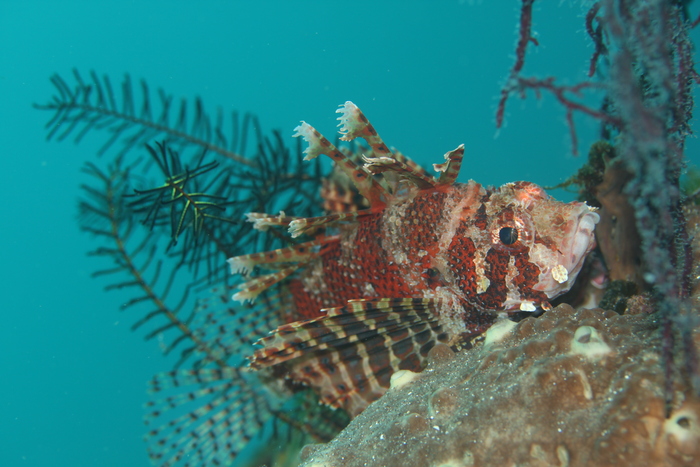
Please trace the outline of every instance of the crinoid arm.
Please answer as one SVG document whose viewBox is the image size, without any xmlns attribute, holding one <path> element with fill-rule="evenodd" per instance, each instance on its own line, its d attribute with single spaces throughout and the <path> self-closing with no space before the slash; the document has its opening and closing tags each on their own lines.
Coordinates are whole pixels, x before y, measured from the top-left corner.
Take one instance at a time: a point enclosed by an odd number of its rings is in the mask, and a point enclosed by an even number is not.
<svg viewBox="0 0 700 467">
<path fill-rule="evenodd" d="M 310 391 L 303 391 L 292 396 L 276 387 L 268 385 L 270 376 L 264 372 L 252 372 L 245 368 L 242 355 L 252 353 L 254 340 L 282 323 L 282 315 L 289 306 L 288 299 L 283 293 L 266 291 L 258 297 L 255 303 L 235 304 L 230 300 L 231 288 L 223 287 L 214 291 L 201 301 L 192 325 L 200 330 L 202 341 L 217 344 L 225 364 L 174 370 L 156 375 L 150 383 L 146 420 L 149 431 L 146 437 L 150 457 L 157 465 L 168 466 L 232 465 L 256 467 L 260 465 L 276 465 L 277 460 L 295 456 L 304 444 L 328 441 L 347 424 L 347 415 L 341 411 L 328 409 L 318 404 L 318 397 Z"/>
<path fill-rule="evenodd" d="M 151 229 L 157 226 L 168 226 L 170 231 L 170 247 L 174 247 L 183 236 L 190 243 L 184 248 L 191 253 L 202 245 L 200 240 L 202 235 L 214 235 L 214 223 L 237 224 L 241 222 L 227 217 L 224 213 L 227 207 L 233 204 L 227 187 L 230 176 L 225 170 L 218 170 L 219 164 L 215 161 L 204 163 L 204 153 L 194 161 L 194 167 L 183 166 L 179 155 L 164 144 L 156 142 L 156 148 L 146 146 L 149 153 L 160 169 L 164 177 L 164 183 L 157 187 L 145 189 L 135 189 L 134 194 L 130 195 L 130 206 L 136 215 L 142 216 L 142 222 Z M 188 229 L 192 229 L 191 235 L 184 235 Z"/>
<path fill-rule="evenodd" d="M 192 105 L 185 99 L 181 100 L 178 110 L 174 112 L 173 96 L 159 90 L 155 105 L 152 100 L 148 84 L 143 79 L 140 83 L 140 93 L 135 91 L 130 75 L 126 74 L 121 85 L 121 94 L 115 91 L 109 76 L 100 77 L 93 70 L 86 81 L 77 70 L 73 70 L 74 84 L 70 84 L 57 73 L 50 78 L 57 92 L 48 103 L 41 105 L 34 104 L 35 109 L 54 111 L 53 116 L 46 125 L 48 132 L 47 139 L 63 140 L 73 135 L 77 144 L 89 133 L 101 130 L 111 134 L 97 154 L 103 155 L 120 140 L 122 149 L 118 152 L 119 158 L 133 150 L 157 140 L 163 141 L 180 151 L 193 147 L 215 153 L 244 166 L 257 167 L 257 162 L 242 155 L 245 145 L 245 138 L 253 116 L 245 115 L 241 126 L 237 112 L 230 115 L 234 134 L 226 136 L 223 113 L 219 110 L 214 125 L 202 102 L 198 97 Z M 243 144 L 238 146 L 239 136 Z"/>
<path fill-rule="evenodd" d="M 94 275 L 112 279 L 105 288 L 132 293 L 122 308 L 139 311 L 133 329 L 147 329 L 146 339 L 157 341 L 165 353 L 179 352 L 180 358 L 174 371 L 154 377 L 152 409 L 147 418 L 151 431 L 148 436 L 150 452 L 159 465 L 230 465 L 263 427 L 277 418 L 278 403 L 265 389 L 257 374 L 241 369 L 245 355 L 252 353 L 252 342 L 283 323 L 280 317 L 289 304 L 277 294 L 267 292 L 258 296 L 255 304 L 233 304 L 230 299 L 233 289 L 225 275 L 218 275 L 224 258 L 253 247 L 278 247 L 285 244 L 274 236 L 257 232 L 243 218 L 243 212 L 258 209 L 289 209 L 288 202 L 304 213 L 319 201 L 310 186 L 319 186 L 311 173 L 297 172 L 286 147 L 275 147 L 275 140 L 263 139 L 259 148 L 260 168 L 244 177 L 217 161 L 208 161 L 203 152 L 186 163 L 181 154 L 162 142 L 149 149 L 150 158 L 117 157 L 105 170 L 90 162 L 85 169 L 90 181 L 83 186 L 84 195 L 80 205 L 80 228 L 96 236 L 102 244 L 92 254 L 113 263 Z M 151 189 L 145 176 L 155 175 L 163 182 Z M 292 426 L 296 435 L 302 427 Z M 203 264 L 206 268 L 203 275 L 199 269 Z"/>
</svg>

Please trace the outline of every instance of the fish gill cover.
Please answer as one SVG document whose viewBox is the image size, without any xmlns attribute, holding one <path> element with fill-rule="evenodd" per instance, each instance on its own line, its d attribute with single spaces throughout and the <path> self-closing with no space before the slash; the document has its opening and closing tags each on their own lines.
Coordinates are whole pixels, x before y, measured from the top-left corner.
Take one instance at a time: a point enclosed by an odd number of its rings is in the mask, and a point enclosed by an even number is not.
<svg viewBox="0 0 700 467">
<path fill-rule="evenodd" d="M 94 182 L 83 186 L 84 196 L 80 203 L 80 227 L 104 241 L 92 254 L 105 259 L 105 268 L 94 273 L 108 278 L 106 289 L 132 289 L 133 298 L 122 306 L 140 310 L 132 329 L 146 329 L 146 339 L 158 340 L 165 353 L 178 352 L 177 368 L 153 377 L 146 421 L 149 455 L 157 465 L 296 465 L 303 444 L 329 441 L 356 415 L 320 403 L 311 378 L 303 379 L 312 389 L 289 383 L 284 371 L 254 372 L 248 368 L 246 357 L 265 355 L 254 343 L 276 329 L 280 336 L 300 317 L 293 312 L 299 304 L 289 296 L 287 276 L 295 277 L 279 257 L 289 254 L 302 263 L 322 250 L 325 236 L 334 234 L 338 221 L 356 221 L 359 215 L 356 189 L 369 200 L 369 211 L 388 202 L 383 192 L 324 175 L 317 161 L 305 162 L 300 140 L 290 146 L 280 132 L 263 135 L 256 117 L 234 113 L 210 115 L 199 100 L 174 104 L 172 97 L 160 90 L 155 101 L 145 81 L 137 94 L 127 74 L 117 92 L 110 79 L 91 72 L 86 80 L 77 70 L 69 82 L 58 75 L 51 78 L 57 92 L 50 101 L 36 108 L 55 112 L 47 125 L 49 138 L 81 140 L 89 132 L 103 132 L 108 135 L 97 162 L 86 162 L 84 170 Z M 700 391 L 696 343 L 695 263 L 686 216 L 679 180 L 685 163 L 685 139 L 691 132 L 692 88 L 698 81 L 687 31 L 699 23 L 688 16 L 687 2 L 606 0 L 591 4 L 582 24 L 593 44 L 588 75 L 576 84 L 562 84 L 554 77 L 528 77 L 521 74 L 530 49 L 539 45 L 533 29 L 533 0 L 521 1 L 515 61 L 501 90 L 495 125 L 502 126 L 509 102 L 517 95 L 551 93 L 563 107 L 574 152 L 579 146 L 573 115 L 581 112 L 601 124 L 601 141 L 591 145 L 590 160 L 569 182 L 591 206 L 599 207 L 601 220 L 596 230 L 598 248 L 583 267 L 578 286 L 558 300 L 590 307 L 600 303 L 621 313 L 642 309 L 651 314 L 664 378 L 666 416 Z M 356 168 L 346 172 L 363 174 L 367 184 L 405 190 L 434 183 L 410 159 L 374 144 L 371 133 L 363 135 L 371 147 L 351 146 L 334 153 L 336 161 Z M 226 258 L 247 258 L 245 297 L 255 301 L 231 301 L 240 280 L 227 274 Z M 299 226 L 300 220 L 320 215 L 322 185 L 326 207 L 342 205 L 351 211 L 304 223 L 300 240 L 273 225 Z M 329 312 L 327 316 L 382 311 L 378 302 Z M 277 251 L 268 276 L 254 275 L 266 261 L 250 255 L 263 251 Z M 550 304 L 540 297 L 519 308 L 525 312 L 550 309 Z M 497 235 L 506 246 L 519 241 L 512 226 Z M 420 302 L 400 309 L 419 315 L 433 306 Z M 355 150 L 372 155 L 365 166 L 352 160 Z M 426 280 L 434 291 L 445 284 L 432 274 Z M 601 105 L 591 107 L 583 92 L 595 94 Z M 317 241 L 311 251 L 300 251 L 300 244 Z M 604 295 L 589 301 L 590 290 L 598 288 Z M 476 285 L 487 291 L 493 277 Z M 321 136 L 302 128 L 307 140 Z M 446 339 L 455 349 L 470 345 Z M 380 299 L 422 298 L 402 295 Z M 281 213 L 266 217 L 248 213 Z M 698 421 L 686 416 L 684 425 Z M 459 172 L 448 167 L 441 174 Z M 438 341 L 442 329 L 434 328 Z"/>
</svg>

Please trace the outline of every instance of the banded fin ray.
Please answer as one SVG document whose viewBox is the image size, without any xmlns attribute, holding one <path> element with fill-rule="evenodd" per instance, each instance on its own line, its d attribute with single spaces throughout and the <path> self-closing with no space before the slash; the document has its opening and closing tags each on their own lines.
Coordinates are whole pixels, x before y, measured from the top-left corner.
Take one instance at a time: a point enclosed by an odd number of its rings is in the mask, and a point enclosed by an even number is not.
<svg viewBox="0 0 700 467">
<path fill-rule="evenodd" d="M 438 342 L 450 342 L 450 336 L 439 323 L 438 312 L 443 300 L 416 298 L 382 298 L 350 300 L 346 306 L 328 309 L 326 316 L 281 326 L 271 334 L 257 342 L 265 347 L 256 351 L 250 359 L 252 367 L 257 369 L 284 364 L 291 380 L 316 388 L 323 403 L 336 407 L 342 407 L 353 417 L 378 398 L 389 388 L 391 373 L 403 369 L 419 372 L 424 366 L 428 352 Z"/>
<path fill-rule="evenodd" d="M 374 154 L 371 149 L 358 144 L 354 151 L 347 148 L 341 148 L 347 157 L 358 162 L 363 161 L 365 168 L 374 174 L 383 174 L 377 181 L 392 195 L 397 195 L 397 185 L 391 182 L 393 178 L 410 180 L 414 185 L 424 188 L 432 188 L 439 181 L 417 163 L 396 149 L 392 148 L 393 158 Z M 369 203 L 359 192 L 347 175 L 336 165 L 329 177 L 322 180 L 323 184 L 321 194 L 324 201 L 323 206 L 326 211 L 332 213 L 340 212 L 344 213 L 362 210 L 369 207 Z M 380 158 L 381 167 L 367 162 Z"/>
<path fill-rule="evenodd" d="M 318 131 L 306 122 L 302 122 L 295 130 L 294 137 L 302 136 L 304 140 L 309 143 L 309 147 L 304 151 L 305 155 L 305 160 L 311 160 L 323 153 L 335 161 L 339 168 L 348 176 L 362 196 L 367 199 L 372 207 L 384 206 L 388 193 L 373 177 L 363 166 L 357 164 L 350 158 L 342 152 Z"/>
<path fill-rule="evenodd" d="M 275 364 L 303 356 L 310 351 L 322 351 L 336 348 L 342 345 L 360 342 L 375 335 L 379 329 L 385 334 L 403 330 L 412 325 L 434 321 L 417 315 L 406 314 L 400 317 L 400 321 L 393 318 L 389 313 L 382 311 L 372 311 L 364 313 L 343 314 L 330 317 L 326 316 L 302 322 L 304 326 L 285 325 L 279 328 L 276 333 L 260 340 L 258 344 L 265 344 L 266 339 L 271 339 L 267 347 L 273 347 L 277 344 L 281 344 L 280 350 L 274 352 Z M 313 344 L 306 342 L 296 343 L 290 346 L 286 345 L 285 335 L 297 332 L 300 328 L 304 328 L 310 338 L 314 339 Z"/>
<path fill-rule="evenodd" d="M 261 293 L 269 289 L 274 285 L 282 281 L 288 277 L 301 267 L 303 264 L 295 264 L 278 271 L 268 274 L 258 276 L 238 285 L 238 291 L 232 296 L 232 300 L 241 302 L 248 301 L 252 302 Z"/>
<path fill-rule="evenodd" d="M 304 233 L 310 233 L 310 231 L 319 227 L 329 227 L 342 222 L 351 222 L 366 216 L 381 212 L 381 208 L 371 208 L 349 212 L 340 212 L 334 213 L 324 216 L 304 218 L 300 218 L 293 221 L 289 224 L 289 233 L 293 239 Z"/>
<path fill-rule="evenodd" d="M 455 183 L 460 171 L 464 153 L 464 144 L 462 144 L 455 149 L 446 153 L 444 156 L 446 162 L 439 164 L 434 164 L 433 166 L 436 171 L 440 173 L 440 174 L 437 184 L 439 186 L 450 186 Z"/>
<path fill-rule="evenodd" d="M 253 228 L 260 231 L 267 231 L 270 226 L 289 226 L 289 224 L 295 220 L 300 219 L 300 217 L 287 216 L 283 211 L 277 216 L 266 213 L 254 212 L 246 213 L 247 220 L 253 224 Z"/>
<path fill-rule="evenodd" d="M 423 167 L 408 156 L 404 154 L 400 151 L 394 148 L 393 153 L 394 158 L 398 161 L 406 165 L 410 170 L 412 172 L 416 174 L 422 178 L 429 178 L 433 176 Z"/>
<path fill-rule="evenodd" d="M 374 174 L 392 172 L 399 176 L 408 180 L 415 184 L 420 189 L 427 189 L 434 188 L 436 184 L 436 179 L 420 170 L 417 170 L 412 166 L 395 158 L 387 157 L 365 157 L 363 159 L 365 163 L 365 168 Z"/>
<path fill-rule="evenodd" d="M 318 247 L 340 239 L 336 236 L 320 236 L 313 240 L 288 247 L 269 251 L 242 255 L 230 258 L 227 261 L 230 266 L 232 274 L 240 273 L 245 274 L 253 270 L 254 266 L 263 265 L 271 266 L 280 263 L 307 263 L 318 256 Z"/>
</svg>

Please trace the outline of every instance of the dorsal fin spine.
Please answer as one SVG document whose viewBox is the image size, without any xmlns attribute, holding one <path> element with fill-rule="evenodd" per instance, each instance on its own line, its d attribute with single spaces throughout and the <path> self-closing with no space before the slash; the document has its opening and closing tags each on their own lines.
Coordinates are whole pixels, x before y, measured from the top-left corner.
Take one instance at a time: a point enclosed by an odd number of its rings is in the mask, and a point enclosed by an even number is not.
<svg viewBox="0 0 700 467">
<path fill-rule="evenodd" d="M 310 160 L 317 157 L 321 154 L 325 154 L 336 162 L 340 168 L 350 179 L 358 190 L 361 195 L 369 201 L 371 207 L 384 207 L 389 196 L 389 194 L 374 178 L 365 168 L 357 164 L 344 154 L 326 138 L 312 126 L 307 123 L 302 121 L 301 125 L 296 127 L 294 137 L 303 137 L 305 141 L 309 143 L 309 147 L 304 151 L 305 155 L 305 160 Z"/>
</svg>

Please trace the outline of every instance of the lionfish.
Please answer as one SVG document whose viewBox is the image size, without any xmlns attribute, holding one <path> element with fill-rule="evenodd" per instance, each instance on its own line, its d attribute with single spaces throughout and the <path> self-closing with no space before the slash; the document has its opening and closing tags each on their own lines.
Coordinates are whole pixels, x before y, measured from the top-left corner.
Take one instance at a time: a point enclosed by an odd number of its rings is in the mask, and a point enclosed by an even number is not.
<svg viewBox="0 0 700 467">
<path fill-rule="evenodd" d="M 228 260 L 233 273 L 244 273 L 246 280 L 232 298 L 253 301 L 257 295 L 276 284 L 287 298 L 280 312 L 287 321 L 257 343 L 263 346 L 248 358 L 253 369 L 265 370 L 293 385 L 311 386 L 323 404 L 345 409 L 353 418 L 390 388 L 391 375 L 399 370 L 422 371 L 431 348 L 440 342 L 456 348 L 465 347 L 504 313 L 551 308 L 549 301 L 570 289 L 586 257 L 595 245 L 593 230 L 600 216 L 583 202 L 562 203 L 547 195 L 541 187 L 529 182 L 508 183 L 498 188 L 485 187 L 476 182 L 456 183 L 465 150 L 463 145 L 445 154 L 445 163 L 435 164 L 435 177 L 399 152 L 390 150 L 358 107 L 347 101 L 339 110 L 341 141 L 363 138 L 369 146 L 361 164 L 303 121 L 295 133 L 310 144 L 305 151 L 306 161 L 323 154 L 330 157 L 368 203 L 367 208 L 308 218 L 252 213 L 247 216 L 259 230 L 275 226 L 287 227 L 293 238 L 306 233 L 311 240 L 277 250 L 234 257 Z M 266 268 L 267 274 L 251 274 Z"/>
</svg>

